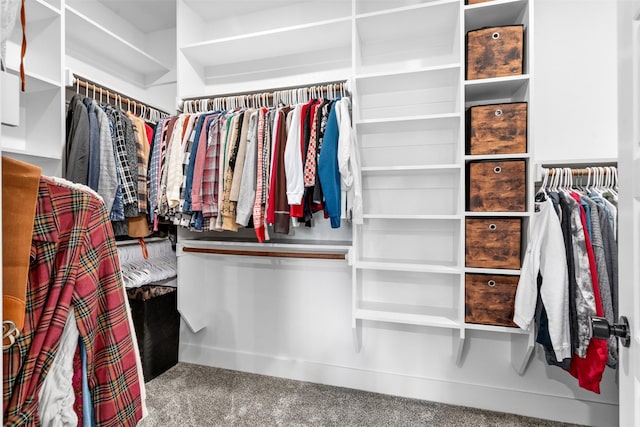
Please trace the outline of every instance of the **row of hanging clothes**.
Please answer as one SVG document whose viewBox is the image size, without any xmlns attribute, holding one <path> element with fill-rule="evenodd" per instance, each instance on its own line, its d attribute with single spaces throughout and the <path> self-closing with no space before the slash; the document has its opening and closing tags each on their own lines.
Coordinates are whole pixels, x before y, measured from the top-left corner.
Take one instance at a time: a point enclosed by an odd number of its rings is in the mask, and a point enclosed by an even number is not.
<svg viewBox="0 0 640 427">
<path fill-rule="evenodd" d="M 132 318 L 120 272 L 116 246 L 105 202 L 90 188 L 64 179 L 41 176 L 41 168 L 16 160 L 2 157 L 2 196 L 11 202 L 2 206 L 3 284 L 3 426 L 102 425 L 135 426 L 146 413 L 144 376 Z"/>
<path fill-rule="evenodd" d="M 618 344 L 615 336 L 607 340 L 594 339 L 591 334 L 591 317 L 605 317 L 611 325 L 618 318 L 617 185 L 617 169 L 613 167 L 589 167 L 581 169 L 559 168 L 543 169 L 542 185 L 536 195 L 535 207 L 529 241 L 524 258 L 516 294 L 514 322 L 525 331 L 535 322 L 537 342 L 544 347 L 547 364 L 558 366 L 567 371 L 578 380 L 579 386 L 596 393 L 600 392 L 599 384 L 606 366 L 616 369 L 618 361 Z"/>
<path fill-rule="evenodd" d="M 259 243 L 270 239 L 270 232 L 288 234 L 297 226 L 313 226 L 315 213 L 329 219 L 332 228 L 339 228 L 342 220 L 362 223 L 362 203 L 358 154 L 351 122 L 351 103 L 344 83 L 265 93 L 184 101 L 182 114 L 160 120 L 154 139 L 149 166 L 149 208 L 155 227 L 160 219 L 196 231 L 236 231 L 243 227 L 253 227 Z"/>
<path fill-rule="evenodd" d="M 143 237 L 149 234 L 148 217 L 148 197 L 147 168 L 157 122 L 168 114 L 121 96 L 117 93 L 76 77 L 76 92 L 69 102 L 66 118 L 66 145 L 63 177 L 73 182 L 86 185 L 99 194 L 104 200 L 111 219 L 115 236 Z"/>
</svg>

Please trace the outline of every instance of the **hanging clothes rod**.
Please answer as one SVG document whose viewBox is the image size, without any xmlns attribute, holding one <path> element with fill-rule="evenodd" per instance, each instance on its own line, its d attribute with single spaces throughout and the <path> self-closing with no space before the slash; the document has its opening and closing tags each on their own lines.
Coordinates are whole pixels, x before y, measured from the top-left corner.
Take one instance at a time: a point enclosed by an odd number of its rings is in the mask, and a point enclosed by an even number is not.
<svg viewBox="0 0 640 427">
<path fill-rule="evenodd" d="M 557 167 L 547 168 L 549 171 L 549 176 L 553 176 L 557 174 L 560 174 L 568 170 L 574 176 L 587 176 L 597 174 L 605 175 L 618 173 L 615 166 L 592 166 L 594 167 L 576 168 L 555 168 Z"/>
<path fill-rule="evenodd" d="M 247 256 L 267 257 L 288 258 L 316 259 L 339 260 L 343 260 L 347 259 L 348 252 L 306 252 L 284 251 L 254 250 L 217 248 L 208 248 L 183 246 L 182 250 L 183 252 L 194 253 Z"/>
<path fill-rule="evenodd" d="M 170 114 L 165 111 L 142 102 L 134 98 L 123 95 L 119 92 L 77 75 L 73 73 L 73 81 L 67 86 L 71 88 L 75 88 L 77 93 L 81 93 L 80 88 L 83 88 L 86 96 L 92 96 L 95 100 L 97 95 L 98 97 L 106 96 L 107 100 L 111 99 L 121 107 L 125 103 L 130 110 L 132 106 L 134 113 L 138 108 L 142 113 L 148 111 L 151 113 L 155 111 L 160 117 L 169 116 Z"/>
<path fill-rule="evenodd" d="M 350 96 L 350 90 L 348 81 L 337 81 L 325 82 L 306 85 L 274 88 L 265 90 L 220 94 L 197 97 L 185 98 L 180 102 L 179 111 L 183 112 L 188 111 L 204 111 L 213 107 L 230 105 L 234 106 L 272 106 L 280 100 L 291 100 L 298 101 L 307 100 L 311 97 L 315 96 L 330 95 Z"/>
</svg>

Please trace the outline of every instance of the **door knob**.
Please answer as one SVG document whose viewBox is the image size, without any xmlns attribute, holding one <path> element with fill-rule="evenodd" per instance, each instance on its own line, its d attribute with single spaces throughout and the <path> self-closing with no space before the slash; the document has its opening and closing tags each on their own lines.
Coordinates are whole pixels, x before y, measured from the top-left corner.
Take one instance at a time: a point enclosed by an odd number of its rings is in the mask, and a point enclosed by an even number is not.
<svg viewBox="0 0 640 427">
<path fill-rule="evenodd" d="M 619 322 L 611 325 L 609 323 L 605 318 L 593 316 L 590 323 L 592 335 L 593 338 L 606 340 L 611 336 L 615 336 L 619 338 L 621 343 L 624 347 L 629 347 L 631 339 L 630 328 L 628 320 L 625 316 L 621 316 Z"/>
</svg>

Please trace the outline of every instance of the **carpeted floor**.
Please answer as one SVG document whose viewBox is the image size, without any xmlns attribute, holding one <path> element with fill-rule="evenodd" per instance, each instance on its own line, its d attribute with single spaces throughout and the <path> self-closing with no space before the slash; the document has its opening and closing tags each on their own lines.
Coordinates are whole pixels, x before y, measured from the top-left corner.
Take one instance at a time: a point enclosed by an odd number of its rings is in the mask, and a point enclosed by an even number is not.
<svg viewBox="0 0 640 427">
<path fill-rule="evenodd" d="M 487 427 L 492 426 L 527 427 L 557 427 L 570 425 L 507 414 L 441 404 L 309 383 L 188 364 L 180 363 L 146 385 L 149 416 L 138 425 L 142 427 L 199 426 L 432 426 L 442 427 L 455 426 Z"/>
</svg>

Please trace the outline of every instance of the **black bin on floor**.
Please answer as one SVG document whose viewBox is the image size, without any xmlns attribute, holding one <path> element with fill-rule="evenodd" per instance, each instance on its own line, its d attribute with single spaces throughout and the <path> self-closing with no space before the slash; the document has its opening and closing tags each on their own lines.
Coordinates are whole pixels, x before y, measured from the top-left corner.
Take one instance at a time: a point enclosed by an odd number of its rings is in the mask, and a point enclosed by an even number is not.
<svg viewBox="0 0 640 427">
<path fill-rule="evenodd" d="M 177 291 L 174 287 L 146 285 L 139 288 L 127 290 L 140 354 L 145 382 L 149 381 L 166 371 L 178 362 L 179 330 L 180 319 L 177 309 Z"/>
</svg>

